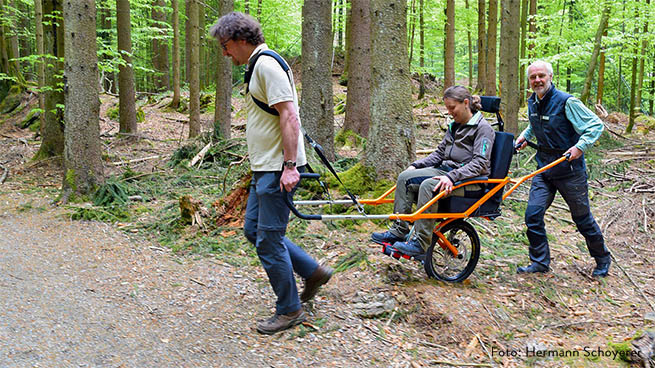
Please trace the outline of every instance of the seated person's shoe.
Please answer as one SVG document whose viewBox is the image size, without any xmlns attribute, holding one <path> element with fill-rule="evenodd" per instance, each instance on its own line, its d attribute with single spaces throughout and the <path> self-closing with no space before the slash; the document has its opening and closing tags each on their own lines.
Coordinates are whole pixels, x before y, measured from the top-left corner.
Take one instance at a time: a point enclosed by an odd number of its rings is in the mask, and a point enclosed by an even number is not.
<svg viewBox="0 0 655 368">
<path fill-rule="evenodd" d="M 270 318 L 262 321 L 258 321 L 257 326 L 257 332 L 264 334 L 271 335 L 276 333 L 287 329 L 297 325 L 305 321 L 306 317 L 302 308 L 301 307 L 298 311 L 286 314 L 276 314 Z"/>
<path fill-rule="evenodd" d="M 517 273 L 521 274 L 522 273 L 544 273 L 548 272 L 549 268 L 549 267 L 540 264 L 535 262 L 533 262 L 528 266 L 518 267 L 517 269 Z"/>
<path fill-rule="evenodd" d="M 402 242 L 400 241 L 393 243 L 393 248 L 409 256 L 419 256 L 424 254 L 425 252 L 419 243 L 417 239 L 412 239 L 406 242 Z"/>
<path fill-rule="evenodd" d="M 397 236 L 390 231 L 386 231 L 384 232 L 373 232 L 371 235 L 371 239 L 374 241 L 379 242 L 383 242 L 391 244 L 393 244 L 396 242 L 405 240 L 402 238 Z"/>
<path fill-rule="evenodd" d="M 596 261 L 597 265 L 593 271 L 592 274 L 593 277 L 607 277 L 611 262 L 611 258 L 607 258 L 609 259 L 601 261 L 598 260 Z"/>
<path fill-rule="evenodd" d="M 334 271 L 329 267 L 319 266 L 318 267 L 309 278 L 305 280 L 305 287 L 300 296 L 300 300 L 304 303 L 312 299 L 316 294 L 321 286 L 327 283 L 330 279 Z"/>
</svg>

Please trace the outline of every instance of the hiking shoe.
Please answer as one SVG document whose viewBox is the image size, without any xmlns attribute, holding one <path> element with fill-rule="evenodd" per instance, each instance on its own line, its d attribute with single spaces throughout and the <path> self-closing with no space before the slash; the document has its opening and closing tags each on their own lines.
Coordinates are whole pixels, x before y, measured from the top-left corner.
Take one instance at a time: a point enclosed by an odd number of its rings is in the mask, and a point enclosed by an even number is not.
<svg viewBox="0 0 655 368">
<path fill-rule="evenodd" d="M 270 318 L 266 320 L 260 321 L 257 324 L 257 332 L 262 334 L 271 335 L 276 333 L 287 329 L 297 325 L 305 321 L 306 317 L 302 308 L 301 307 L 298 311 L 286 314 L 275 314 Z"/>
<path fill-rule="evenodd" d="M 404 243 L 400 241 L 394 243 L 392 247 L 401 252 L 409 256 L 422 256 L 425 252 L 424 250 L 416 239 L 412 239 Z"/>
<path fill-rule="evenodd" d="M 381 242 L 392 244 L 396 242 L 403 241 L 404 239 L 400 237 L 396 236 L 396 235 L 389 231 L 384 231 L 386 232 L 373 232 L 371 235 L 371 239 L 376 242 L 380 243 Z"/>
<path fill-rule="evenodd" d="M 611 262 L 611 258 L 608 257 L 607 260 L 600 261 L 596 261 L 597 265 L 593 271 L 592 274 L 593 277 L 607 277 Z"/>
<path fill-rule="evenodd" d="M 316 294 L 321 286 L 327 283 L 333 274 L 333 270 L 329 267 L 319 266 L 317 268 L 309 278 L 305 280 L 305 287 L 300 296 L 301 302 L 306 302 L 312 299 Z"/>
<path fill-rule="evenodd" d="M 543 265 L 535 262 L 534 262 L 527 266 L 519 267 L 517 268 L 517 272 L 518 274 L 527 273 L 544 273 L 548 272 L 549 268 L 549 267 Z"/>
</svg>

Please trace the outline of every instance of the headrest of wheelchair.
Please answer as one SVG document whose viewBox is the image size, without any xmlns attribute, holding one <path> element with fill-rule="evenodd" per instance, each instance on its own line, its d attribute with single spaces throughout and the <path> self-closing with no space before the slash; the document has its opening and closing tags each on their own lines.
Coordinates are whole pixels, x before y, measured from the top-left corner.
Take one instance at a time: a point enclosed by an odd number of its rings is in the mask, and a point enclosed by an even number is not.
<svg viewBox="0 0 655 368">
<path fill-rule="evenodd" d="M 482 108 L 480 109 L 485 112 L 494 113 L 499 112 L 500 106 L 501 98 L 496 96 L 480 96 Z"/>
</svg>

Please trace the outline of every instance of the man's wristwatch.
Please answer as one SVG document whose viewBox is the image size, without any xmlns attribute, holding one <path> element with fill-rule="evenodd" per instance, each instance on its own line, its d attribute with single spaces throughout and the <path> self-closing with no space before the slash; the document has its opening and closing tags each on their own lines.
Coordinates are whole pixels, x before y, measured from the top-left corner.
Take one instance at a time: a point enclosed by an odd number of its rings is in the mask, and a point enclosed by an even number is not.
<svg viewBox="0 0 655 368">
<path fill-rule="evenodd" d="M 284 168 L 292 169 L 296 167 L 296 162 L 291 160 L 284 161 L 284 165 L 283 163 Z"/>
</svg>

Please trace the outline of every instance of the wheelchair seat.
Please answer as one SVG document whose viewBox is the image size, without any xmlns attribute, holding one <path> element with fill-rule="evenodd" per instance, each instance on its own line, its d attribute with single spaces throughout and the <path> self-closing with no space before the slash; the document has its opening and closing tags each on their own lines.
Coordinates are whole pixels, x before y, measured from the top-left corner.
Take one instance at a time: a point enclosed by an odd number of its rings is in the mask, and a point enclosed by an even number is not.
<svg viewBox="0 0 655 368">
<path fill-rule="evenodd" d="M 493 179 L 504 179 L 508 174 L 513 154 L 514 146 L 513 148 L 514 135 L 503 131 L 504 125 L 498 113 L 500 98 L 493 96 L 481 96 L 483 108 L 482 111 L 496 113 L 499 121 L 494 125 L 498 125 L 499 131 L 495 132 L 495 138 L 491 153 L 491 166 L 488 178 Z M 474 191 L 466 191 L 464 197 L 456 197 L 452 196 L 439 201 L 439 212 L 444 213 L 457 213 L 464 212 L 498 184 L 492 183 L 484 184 L 482 190 Z M 469 216 L 476 217 L 484 216 L 492 219 L 500 216 L 500 202 L 501 204 L 504 187 L 491 197 Z"/>
</svg>

